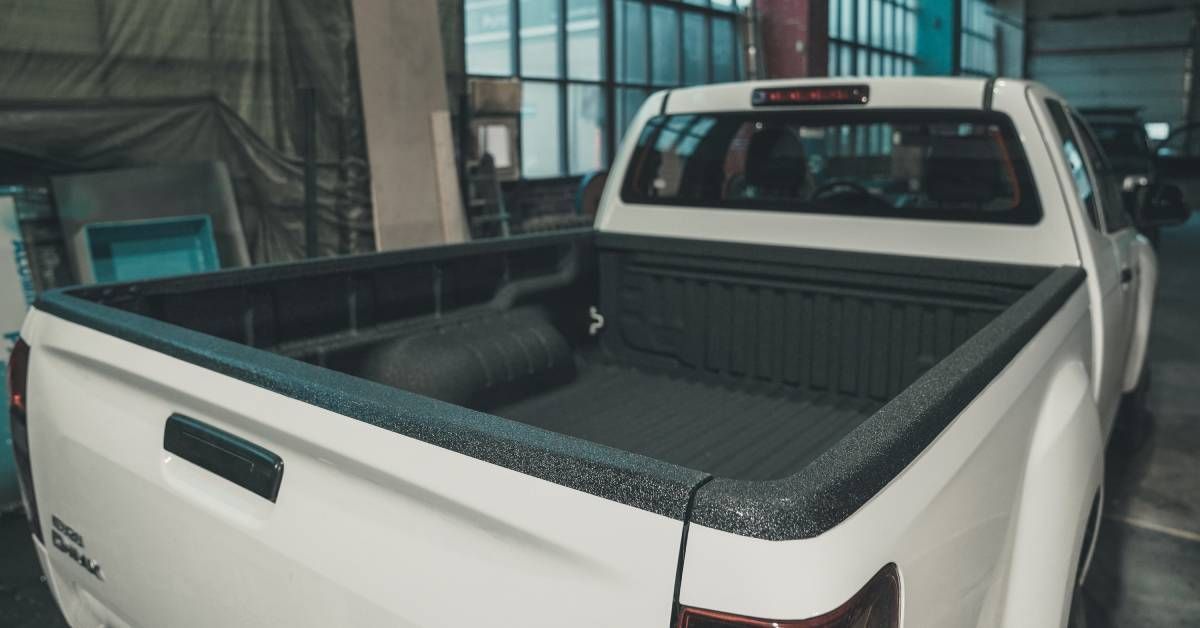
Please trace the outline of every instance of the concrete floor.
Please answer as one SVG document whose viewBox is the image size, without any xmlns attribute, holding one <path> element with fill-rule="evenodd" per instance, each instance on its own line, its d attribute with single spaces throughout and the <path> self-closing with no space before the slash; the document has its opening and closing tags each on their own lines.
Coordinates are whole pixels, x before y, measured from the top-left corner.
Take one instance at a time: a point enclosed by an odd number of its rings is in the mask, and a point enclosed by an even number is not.
<svg viewBox="0 0 1200 628">
<path fill-rule="evenodd" d="M 67 626 L 58 609 L 42 576 L 33 547 L 28 527 L 22 514 L 18 511 L 0 515 L 0 625 L 9 628 L 54 628 Z"/>
<path fill-rule="evenodd" d="M 1097 626 L 1200 627 L 1200 214 L 1196 214 L 1186 226 L 1164 230 L 1159 249 L 1161 276 L 1149 356 L 1152 366 L 1152 382 L 1147 404 L 1149 412 L 1143 425 L 1122 424 L 1113 436 L 1108 453 L 1104 516 L 1093 565 L 1086 584 L 1092 628 Z"/>
<path fill-rule="evenodd" d="M 1159 628 L 1200 626 L 1200 213 L 1188 225 L 1164 231 L 1160 248 L 1161 276 L 1154 332 L 1150 352 L 1154 378 L 1148 401 L 1149 412 L 1143 425 L 1121 424 L 1111 443 L 1108 459 L 1105 511 L 1093 564 L 1086 586 L 1089 628 Z M 65 625 L 41 577 L 22 516 L 0 516 L 0 626 L 15 628 L 51 628 Z"/>
</svg>

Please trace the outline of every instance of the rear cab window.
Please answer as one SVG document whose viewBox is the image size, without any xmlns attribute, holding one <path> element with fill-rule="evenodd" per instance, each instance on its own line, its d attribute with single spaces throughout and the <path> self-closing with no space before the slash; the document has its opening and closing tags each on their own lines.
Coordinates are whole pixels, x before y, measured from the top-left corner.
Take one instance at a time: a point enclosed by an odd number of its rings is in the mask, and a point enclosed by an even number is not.
<svg viewBox="0 0 1200 628">
<path fill-rule="evenodd" d="M 1029 167 L 1010 119 L 997 112 L 958 110 L 846 110 L 828 109 L 663 115 L 650 120 L 640 134 L 622 186 L 622 198 L 626 203 L 678 206 L 1023 224 L 1036 224 L 1042 217 Z"/>
</svg>

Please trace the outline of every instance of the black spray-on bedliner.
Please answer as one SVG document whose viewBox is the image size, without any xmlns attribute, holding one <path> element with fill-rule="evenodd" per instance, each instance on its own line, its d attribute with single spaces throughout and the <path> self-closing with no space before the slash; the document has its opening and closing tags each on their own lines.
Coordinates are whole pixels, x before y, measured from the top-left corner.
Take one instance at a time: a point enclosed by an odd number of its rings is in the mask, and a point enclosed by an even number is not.
<svg viewBox="0 0 1200 628">
<path fill-rule="evenodd" d="M 729 386 L 619 365 L 586 363 L 572 383 L 531 398 L 489 410 L 496 415 L 720 476 L 744 480 L 777 479 L 798 471 L 878 408 L 878 402 L 828 395 L 809 395 L 776 387 L 755 389 Z"/>
</svg>

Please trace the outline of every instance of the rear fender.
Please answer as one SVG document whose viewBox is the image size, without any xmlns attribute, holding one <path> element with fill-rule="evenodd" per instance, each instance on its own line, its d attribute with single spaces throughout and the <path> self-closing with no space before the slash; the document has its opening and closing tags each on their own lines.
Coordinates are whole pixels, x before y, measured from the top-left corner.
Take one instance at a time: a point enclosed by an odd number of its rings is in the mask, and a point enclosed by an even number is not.
<svg viewBox="0 0 1200 628">
<path fill-rule="evenodd" d="M 1066 621 L 1090 509 L 1101 482 L 1103 471 L 1103 441 L 1099 414 L 1092 396 L 1090 378 L 1082 362 L 1066 363 L 1054 376 L 1034 430 L 1017 515 L 1002 626 L 1014 628 L 1028 626 L 1062 626 Z"/>
</svg>

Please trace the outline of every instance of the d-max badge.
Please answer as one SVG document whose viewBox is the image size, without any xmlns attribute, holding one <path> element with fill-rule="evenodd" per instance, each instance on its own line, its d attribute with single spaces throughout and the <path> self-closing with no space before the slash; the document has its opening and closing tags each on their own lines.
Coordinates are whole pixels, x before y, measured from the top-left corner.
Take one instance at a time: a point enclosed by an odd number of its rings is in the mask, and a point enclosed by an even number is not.
<svg viewBox="0 0 1200 628">
<path fill-rule="evenodd" d="M 104 578 L 101 567 L 98 563 L 87 556 L 84 552 L 84 539 L 80 534 L 57 517 L 52 515 L 52 524 L 51 539 L 54 547 L 68 556 L 75 562 L 102 582 Z"/>
</svg>

